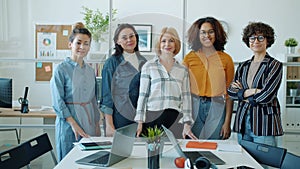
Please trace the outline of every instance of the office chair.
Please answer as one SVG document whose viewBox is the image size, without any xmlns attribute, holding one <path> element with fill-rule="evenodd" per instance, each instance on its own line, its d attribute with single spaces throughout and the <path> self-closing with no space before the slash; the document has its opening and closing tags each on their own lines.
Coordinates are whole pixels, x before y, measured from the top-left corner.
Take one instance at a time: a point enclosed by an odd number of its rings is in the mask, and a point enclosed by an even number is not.
<svg viewBox="0 0 300 169">
<path fill-rule="evenodd" d="M 28 157 L 29 163 L 28 168 L 30 168 L 30 162 L 48 152 L 50 152 L 53 160 L 54 164 L 57 165 L 57 161 L 55 155 L 53 151 L 53 148 L 50 141 L 48 136 L 47 133 L 44 133 L 44 134 L 29 140 L 21 144 L 23 146 L 24 146 L 26 153 Z"/>
<path fill-rule="evenodd" d="M 25 146 L 23 145 L 19 145 L 17 146 L 12 148 L 8 150 L 1 152 L 0 153 L 0 168 L 3 169 L 18 169 L 25 166 L 29 164 L 29 162 L 27 156 L 25 149 Z"/>
<path fill-rule="evenodd" d="M 289 152 L 287 152 L 282 163 L 281 168 L 282 169 L 294 169 L 299 168 L 299 164 L 298 163 L 300 160 L 300 156 L 295 155 Z"/>
<path fill-rule="evenodd" d="M 257 162 L 270 166 L 278 168 L 280 168 L 284 158 L 287 150 L 284 148 L 277 147 L 264 144 L 256 143 L 244 140 L 241 140 L 241 145 Z"/>
</svg>

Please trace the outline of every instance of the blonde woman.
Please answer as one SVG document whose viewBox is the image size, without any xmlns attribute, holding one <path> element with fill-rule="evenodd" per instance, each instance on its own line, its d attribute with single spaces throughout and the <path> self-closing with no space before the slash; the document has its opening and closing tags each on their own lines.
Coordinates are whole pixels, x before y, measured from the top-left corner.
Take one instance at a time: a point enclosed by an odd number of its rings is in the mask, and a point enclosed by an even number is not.
<svg viewBox="0 0 300 169">
<path fill-rule="evenodd" d="M 174 124 L 178 116 L 182 116 L 179 122 L 184 124 L 182 135 L 183 139 L 187 136 L 196 140 L 196 138 L 191 131 L 191 125 L 193 122 L 191 115 L 191 98 L 189 84 L 189 78 L 187 69 L 183 65 L 176 61 L 174 57 L 178 54 L 181 48 L 180 40 L 177 32 L 174 28 L 168 27 L 162 28 L 162 30 L 159 38 L 155 46 L 157 56 L 151 60 L 146 62 L 142 69 L 141 76 L 140 91 L 137 106 L 137 113 L 134 120 L 138 122 L 137 137 L 142 133 L 146 134 L 146 128 L 156 126 L 160 127 L 163 125 L 168 128 Z"/>
</svg>

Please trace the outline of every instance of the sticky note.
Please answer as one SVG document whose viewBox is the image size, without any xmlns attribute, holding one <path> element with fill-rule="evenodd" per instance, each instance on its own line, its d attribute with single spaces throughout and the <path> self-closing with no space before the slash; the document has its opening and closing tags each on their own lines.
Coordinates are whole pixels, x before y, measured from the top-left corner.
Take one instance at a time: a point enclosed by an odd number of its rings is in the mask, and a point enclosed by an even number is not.
<svg viewBox="0 0 300 169">
<path fill-rule="evenodd" d="M 37 62 L 36 67 L 38 68 L 42 68 L 42 64 L 43 66 L 42 62 Z"/>
<path fill-rule="evenodd" d="M 68 36 L 69 32 L 68 34 L 68 30 L 63 30 L 63 36 Z"/>
<path fill-rule="evenodd" d="M 45 66 L 45 72 L 50 72 L 51 71 L 51 67 L 49 66 Z"/>
</svg>

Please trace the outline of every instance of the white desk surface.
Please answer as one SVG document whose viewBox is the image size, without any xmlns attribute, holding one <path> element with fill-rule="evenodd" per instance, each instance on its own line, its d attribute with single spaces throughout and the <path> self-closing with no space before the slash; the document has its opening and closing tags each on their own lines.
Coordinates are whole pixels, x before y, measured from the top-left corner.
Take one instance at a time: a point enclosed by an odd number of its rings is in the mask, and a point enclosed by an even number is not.
<svg viewBox="0 0 300 169">
<path fill-rule="evenodd" d="M 232 151 L 226 151 L 212 150 L 213 154 L 214 153 L 224 161 L 226 162 L 226 164 L 216 166 L 220 169 L 226 169 L 234 167 L 241 165 L 244 165 L 252 167 L 256 169 L 264 168 L 250 156 L 245 150 L 241 148 L 241 151 L 236 152 Z M 130 157 L 120 162 L 115 164 L 108 168 L 113 169 L 147 169 L 147 153 L 145 143 L 141 142 L 137 142 L 134 146 L 132 154 Z M 68 154 L 54 169 L 63 169 L 70 168 L 75 169 L 79 169 L 98 168 L 94 166 L 76 164 L 75 161 L 81 158 L 94 153 L 98 150 L 88 151 L 81 151 L 77 144 Z M 163 154 L 160 163 L 160 169 L 178 169 L 174 163 L 174 159 L 179 156 L 172 145 L 167 142 L 163 150 Z M 94 137 L 91 139 L 82 139 L 81 142 L 99 141 L 112 140 L 112 138 L 104 137 Z M 226 145 L 227 144 L 230 146 L 235 144 L 235 147 L 239 146 L 236 141 L 212 140 L 213 141 L 218 142 L 218 144 Z M 183 146 L 186 142 L 186 140 L 179 140 Z M 187 149 L 182 146 L 184 150 L 196 150 L 194 149 Z M 197 149 L 200 150 L 205 150 L 203 149 Z"/>
</svg>

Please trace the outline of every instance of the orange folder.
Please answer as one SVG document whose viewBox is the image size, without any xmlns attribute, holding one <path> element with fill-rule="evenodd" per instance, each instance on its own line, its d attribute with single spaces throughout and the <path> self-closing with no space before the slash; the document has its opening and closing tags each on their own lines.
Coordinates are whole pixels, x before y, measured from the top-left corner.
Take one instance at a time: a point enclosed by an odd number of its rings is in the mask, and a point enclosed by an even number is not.
<svg viewBox="0 0 300 169">
<path fill-rule="evenodd" d="M 187 145 L 186 143 L 186 148 L 194 148 L 207 149 L 211 149 L 215 150 L 217 147 L 217 143 L 215 142 L 208 142 L 192 141 L 188 141 Z"/>
</svg>

